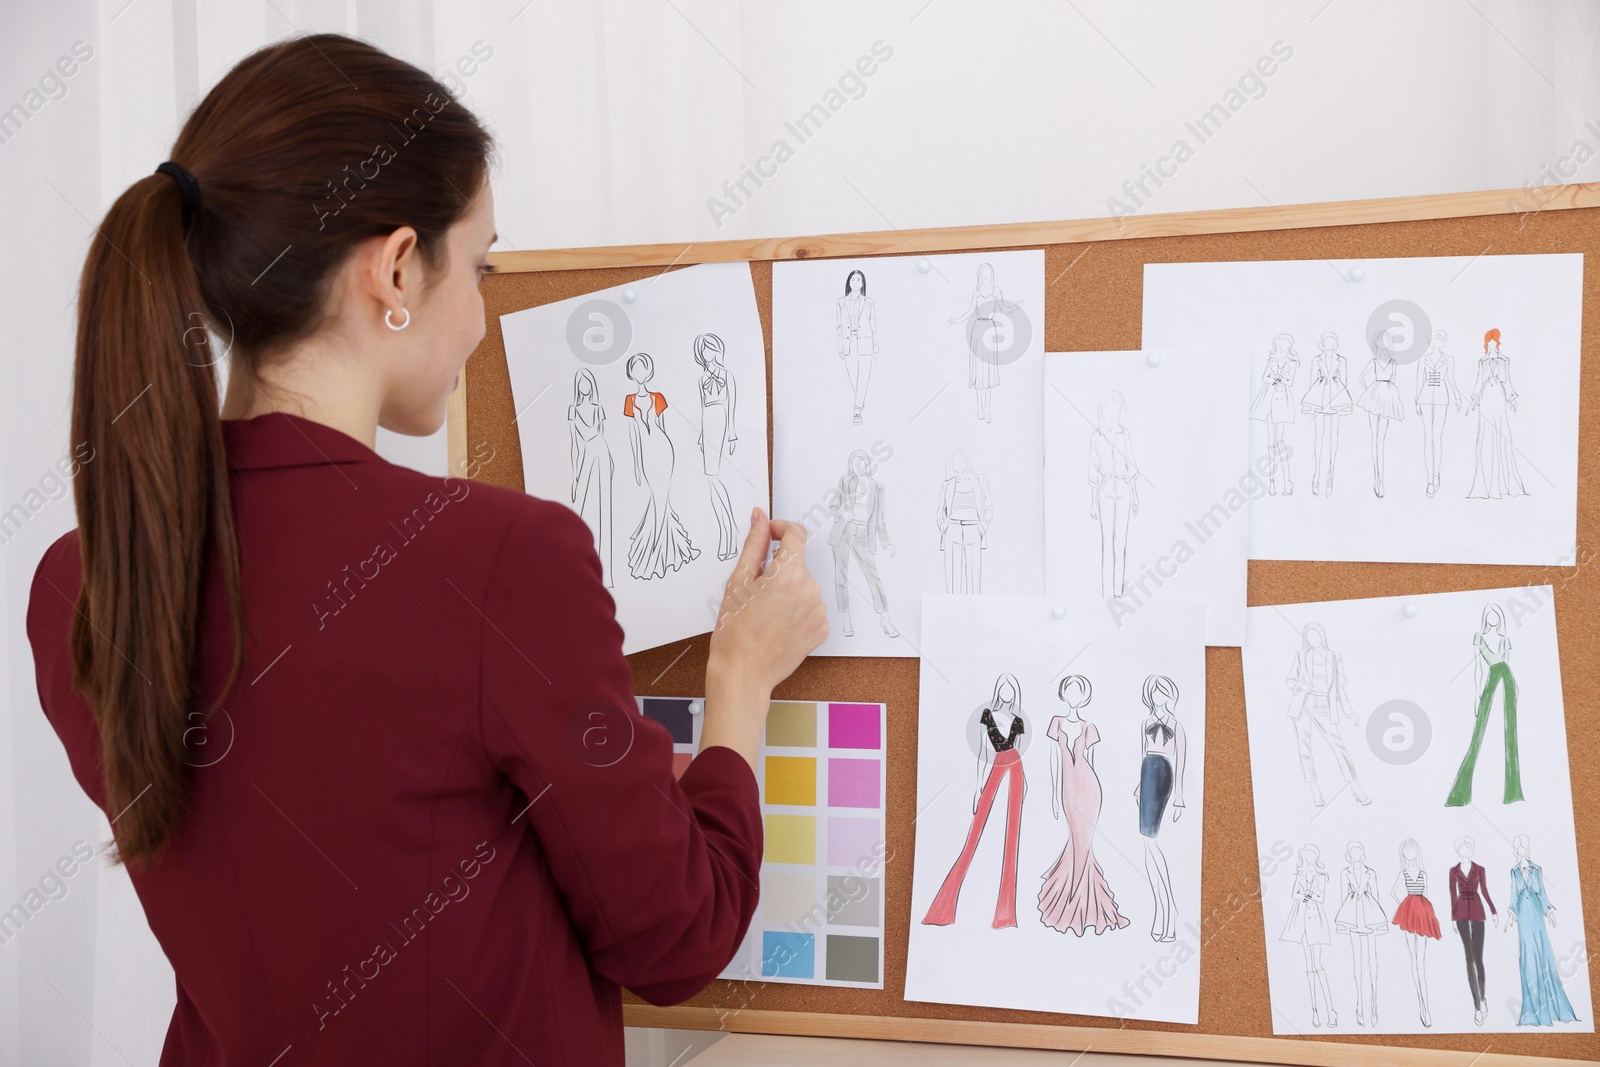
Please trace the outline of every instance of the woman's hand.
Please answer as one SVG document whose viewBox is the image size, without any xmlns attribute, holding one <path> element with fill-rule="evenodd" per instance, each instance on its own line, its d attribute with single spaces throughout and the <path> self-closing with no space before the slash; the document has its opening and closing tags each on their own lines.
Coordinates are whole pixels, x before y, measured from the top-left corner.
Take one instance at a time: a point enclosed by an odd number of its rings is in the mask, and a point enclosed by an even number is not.
<svg viewBox="0 0 1600 1067">
<path fill-rule="evenodd" d="M 711 642 L 707 671 L 707 698 L 701 746 L 723 745 L 741 753 L 754 769 L 773 688 L 795 670 L 803 659 L 828 636 L 828 624 L 818 585 L 804 563 L 806 534 L 800 523 L 769 520 L 759 507 L 752 512 L 751 528 L 727 586 Z M 779 542 L 770 562 L 765 559 L 773 539 Z"/>
</svg>

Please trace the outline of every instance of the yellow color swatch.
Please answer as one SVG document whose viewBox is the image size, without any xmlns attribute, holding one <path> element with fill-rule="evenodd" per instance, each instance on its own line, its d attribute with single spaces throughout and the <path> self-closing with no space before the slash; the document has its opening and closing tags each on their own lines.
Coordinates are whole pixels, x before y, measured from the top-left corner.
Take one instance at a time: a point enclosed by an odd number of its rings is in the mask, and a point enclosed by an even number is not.
<svg viewBox="0 0 1600 1067">
<path fill-rule="evenodd" d="M 817 760 L 813 757 L 767 756 L 765 763 L 765 802 L 769 804 L 815 806 L 816 800 Z"/>
<path fill-rule="evenodd" d="M 815 836 L 815 816 L 765 814 L 764 819 L 764 831 L 765 841 L 764 858 L 766 862 L 781 863 L 814 864 L 816 855 Z"/>
</svg>

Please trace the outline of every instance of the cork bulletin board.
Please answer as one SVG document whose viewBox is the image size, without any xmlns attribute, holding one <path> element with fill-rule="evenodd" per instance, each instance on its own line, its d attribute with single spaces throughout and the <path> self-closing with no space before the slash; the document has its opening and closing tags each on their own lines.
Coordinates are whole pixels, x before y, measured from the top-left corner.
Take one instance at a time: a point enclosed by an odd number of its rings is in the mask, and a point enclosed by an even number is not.
<svg viewBox="0 0 1600 1067">
<path fill-rule="evenodd" d="M 1340 1067 L 1391 1064 L 1542 1067 L 1600 1061 L 1600 1035 L 1556 1033 L 1272 1036 L 1239 649 L 1234 647 L 1207 649 L 1207 758 L 1199 1025 L 1190 1026 L 911 1002 L 903 999 L 914 841 L 919 661 L 912 659 L 811 658 L 774 693 L 777 699 L 884 701 L 888 707 L 888 855 L 885 867 L 885 989 L 873 990 L 719 981 L 686 1005 L 659 1009 L 628 997 L 624 1018 L 630 1025 L 1122 1052 Z M 1600 186 L 1569 187 L 1076 222 L 840 235 L 799 239 L 499 253 L 491 257 L 501 272 L 484 281 L 487 330 L 451 403 L 451 468 L 491 447 L 494 458 L 477 473 L 485 481 L 522 490 L 521 452 L 499 321 L 501 314 L 640 279 L 692 262 L 750 261 L 771 368 L 771 262 L 782 259 L 1038 247 L 1045 252 L 1045 351 L 1139 348 L 1143 265 L 1152 262 L 1585 253 L 1585 291 L 1600 262 Z M 1547 584 L 1555 591 L 1579 856 L 1591 944 L 1600 925 L 1600 751 L 1583 742 L 1600 732 L 1600 566 L 1592 565 L 1600 523 L 1600 350 L 1600 299 L 1585 300 L 1578 515 L 1579 565 L 1569 568 L 1256 561 L 1249 565 L 1249 604 L 1257 605 Z M 636 693 L 667 696 L 702 694 L 708 635 L 632 655 Z M 1579 1018 L 1595 1018 L 1596 1004 L 1579 1004 Z M 1442 953 L 1435 967 L 1460 963 Z"/>
</svg>

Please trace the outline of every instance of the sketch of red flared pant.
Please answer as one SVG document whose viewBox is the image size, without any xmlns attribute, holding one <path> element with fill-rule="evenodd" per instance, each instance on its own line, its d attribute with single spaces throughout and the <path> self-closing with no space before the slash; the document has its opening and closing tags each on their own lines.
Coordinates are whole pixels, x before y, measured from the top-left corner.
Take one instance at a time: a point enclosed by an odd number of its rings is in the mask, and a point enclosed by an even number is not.
<svg viewBox="0 0 1600 1067">
<path fill-rule="evenodd" d="M 963 850 L 948 874 L 922 922 L 931 925 L 949 925 L 954 921 L 958 896 L 1003 780 L 1007 784 L 1006 825 L 1001 880 L 992 928 L 1016 927 L 1017 923 L 1015 907 L 1021 810 L 1024 782 L 1020 753 L 1013 749 L 997 753 L 981 794 Z"/>
</svg>

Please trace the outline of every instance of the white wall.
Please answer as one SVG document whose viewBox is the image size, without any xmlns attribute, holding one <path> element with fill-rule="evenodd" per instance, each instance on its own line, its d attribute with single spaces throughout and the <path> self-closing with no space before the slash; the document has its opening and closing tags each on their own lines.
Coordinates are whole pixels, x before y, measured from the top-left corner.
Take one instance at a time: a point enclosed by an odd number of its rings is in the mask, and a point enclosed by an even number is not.
<svg viewBox="0 0 1600 1067">
<path fill-rule="evenodd" d="M 169 0 L 62 0 L 51 4 L 7 3 L 0 41 L 0 110 L 22 100 L 42 72 L 81 39 L 96 54 L 0 148 L 0 203 L 5 203 L 0 298 L 7 343 L 0 365 L 0 512 L 22 499 L 66 450 L 75 277 L 94 223 L 122 188 L 163 160 L 185 112 L 246 51 L 298 31 L 354 31 L 433 70 L 448 68 L 481 41 L 493 55 L 461 80 L 464 97 L 499 133 L 502 162 L 496 181 L 502 249 L 663 242 L 1106 216 L 1113 196 L 1142 213 L 1431 193 L 1600 178 L 1600 163 L 1541 178 L 1578 141 L 1600 150 L 1600 6 L 1580 0 L 1254 1 L 1217 5 L 1036 0 L 847 2 L 840 0 Z M 88 870 L 0 951 L 0 1064 L 154 1062 L 172 984 L 120 872 Z M 82 796 L 38 707 L 23 622 L 30 580 L 41 551 L 73 522 L 69 499 L 50 500 L 0 550 L 0 909 L 10 907 L 75 840 L 104 841 L 103 819 Z M 786 128 L 880 40 L 893 53 L 805 144 Z M 1292 53 L 1204 144 L 1185 129 L 1279 41 Z M 794 155 L 736 203 L 722 189 L 782 138 Z M 385 435 L 380 448 L 398 461 L 442 473 L 444 438 L 405 441 Z M 1194 154 L 1136 201 L 1124 188 L 1184 138 Z M 736 210 L 718 221 L 707 203 L 716 196 Z"/>
</svg>

